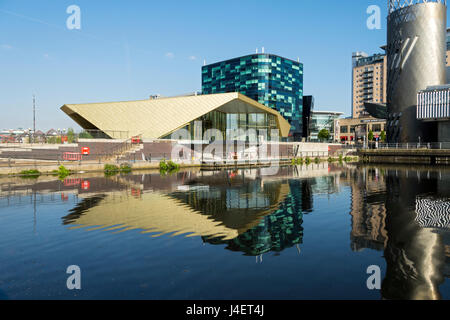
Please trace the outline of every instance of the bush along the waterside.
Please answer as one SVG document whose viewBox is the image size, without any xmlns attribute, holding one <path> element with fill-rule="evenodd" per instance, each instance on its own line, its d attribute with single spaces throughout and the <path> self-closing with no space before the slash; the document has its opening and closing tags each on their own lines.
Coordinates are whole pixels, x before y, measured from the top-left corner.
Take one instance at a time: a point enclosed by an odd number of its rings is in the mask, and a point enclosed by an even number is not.
<svg viewBox="0 0 450 320">
<path fill-rule="evenodd" d="M 305 162 L 307 165 L 311 164 L 311 159 L 308 157 L 306 157 Z"/>
<path fill-rule="evenodd" d="M 328 162 L 332 163 L 336 161 L 336 159 L 331 157 L 329 157 L 328 160 Z"/>
<path fill-rule="evenodd" d="M 170 173 L 178 171 L 180 169 L 180 165 L 175 163 L 174 162 L 170 160 L 166 162 L 165 158 L 161 161 L 160 162 L 159 167 L 162 174 Z"/>
<path fill-rule="evenodd" d="M 125 173 L 130 173 L 132 170 L 131 166 L 129 164 L 125 163 L 123 164 L 121 164 L 120 168 L 120 172 Z"/>
<path fill-rule="evenodd" d="M 343 160 L 343 156 L 341 155 L 339 155 L 339 162 L 341 162 L 342 164 Z"/>
<path fill-rule="evenodd" d="M 22 178 L 27 178 L 36 179 L 42 174 L 37 170 L 33 169 L 31 170 L 24 170 L 20 172 L 20 174 Z"/>
<path fill-rule="evenodd" d="M 56 176 L 57 174 L 60 179 L 64 179 L 65 178 L 71 174 L 70 170 L 69 170 L 62 165 L 61 165 L 58 170 L 55 170 L 54 172 Z"/>
<path fill-rule="evenodd" d="M 119 166 L 111 164 L 105 164 L 104 169 L 104 174 L 110 176 L 115 175 L 119 173 L 130 173 L 132 170 L 131 166 L 129 164 L 125 163 Z"/>
<path fill-rule="evenodd" d="M 320 163 L 320 160 L 317 156 L 314 161 L 317 165 L 318 164 Z"/>
<path fill-rule="evenodd" d="M 105 176 L 106 175 L 114 175 L 119 173 L 120 172 L 120 168 L 116 165 L 109 164 L 105 164 L 104 169 Z"/>
<path fill-rule="evenodd" d="M 291 160 L 291 164 L 294 165 L 299 165 L 303 164 L 303 159 L 301 158 L 295 158 Z"/>
</svg>

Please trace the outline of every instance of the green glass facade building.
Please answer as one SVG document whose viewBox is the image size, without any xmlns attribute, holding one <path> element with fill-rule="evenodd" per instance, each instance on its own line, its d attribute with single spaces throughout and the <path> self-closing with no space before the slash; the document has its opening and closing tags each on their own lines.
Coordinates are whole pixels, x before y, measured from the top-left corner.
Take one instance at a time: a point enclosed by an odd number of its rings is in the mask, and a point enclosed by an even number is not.
<svg viewBox="0 0 450 320">
<path fill-rule="evenodd" d="M 202 67 L 202 94 L 209 94 L 233 92 L 238 92 L 266 106 L 278 111 L 291 125 L 290 140 L 300 141 L 303 133 L 302 117 L 303 101 L 303 64 L 298 62 L 275 55 L 269 54 L 253 54 L 207 65 Z"/>
</svg>

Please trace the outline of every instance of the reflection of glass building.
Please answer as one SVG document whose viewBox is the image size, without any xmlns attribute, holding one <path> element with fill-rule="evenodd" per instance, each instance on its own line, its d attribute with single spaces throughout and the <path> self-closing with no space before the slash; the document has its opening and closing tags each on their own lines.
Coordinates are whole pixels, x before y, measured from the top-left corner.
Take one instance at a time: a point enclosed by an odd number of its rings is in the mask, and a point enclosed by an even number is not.
<svg viewBox="0 0 450 320">
<path fill-rule="evenodd" d="M 277 111 L 291 123 L 291 135 L 297 140 L 301 140 L 302 132 L 303 85 L 303 64 L 285 58 L 270 54 L 253 54 L 203 66 L 202 71 L 202 90 L 203 94 L 209 94 L 231 92 L 239 92 Z"/>
<path fill-rule="evenodd" d="M 264 216 L 258 225 L 235 238 L 230 240 L 222 240 L 218 238 L 214 238 L 204 237 L 203 240 L 211 244 L 226 244 L 228 250 L 242 252 L 246 255 L 253 256 L 258 256 L 271 251 L 276 252 L 280 252 L 296 245 L 302 244 L 303 236 L 303 211 L 311 211 L 311 207 L 304 206 L 302 196 L 304 188 L 308 189 L 308 180 L 290 180 L 289 185 L 290 193 L 286 197 L 270 215 Z"/>
<path fill-rule="evenodd" d="M 335 126 L 335 120 L 339 118 L 343 114 L 342 112 L 320 111 L 313 111 L 310 124 L 310 135 L 309 139 L 311 142 L 315 142 L 319 141 L 318 136 L 319 132 L 323 129 L 327 129 L 330 135 L 330 140 L 332 140 L 334 136 Z"/>
</svg>

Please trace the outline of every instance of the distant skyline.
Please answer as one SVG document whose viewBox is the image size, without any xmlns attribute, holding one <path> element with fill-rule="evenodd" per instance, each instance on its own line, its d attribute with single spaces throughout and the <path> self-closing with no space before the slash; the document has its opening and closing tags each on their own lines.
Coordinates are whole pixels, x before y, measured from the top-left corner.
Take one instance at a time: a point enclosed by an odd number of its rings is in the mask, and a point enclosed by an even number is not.
<svg viewBox="0 0 450 320">
<path fill-rule="evenodd" d="M 204 0 L 163 2 L 157 1 L 119 1 L 93 0 L 49 1 L 0 0 L 0 107 L 3 112 L 0 121 L 0 129 L 32 128 L 32 94 L 37 96 L 37 129 L 64 128 L 72 127 L 78 130 L 78 126 L 58 108 L 65 104 L 147 99 L 152 94 L 171 96 L 201 90 L 201 67 L 205 59 L 207 64 L 252 53 L 264 47 L 266 52 L 301 61 L 304 65 L 304 95 L 314 95 L 317 109 L 343 112 L 348 117 L 351 111 L 351 56 L 353 51 L 364 51 L 370 54 L 382 52 L 380 48 L 386 41 L 387 0 L 327 0 L 323 1 L 305 0 L 246 0 L 208 1 Z M 377 5 L 381 7 L 382 30 L 369 30 L 365 24 L 369 15 L 365 12 L 370 5 Z M 81 30 L 70 30 L 65 26 L 69 15 L 66 10 L 72 4 L 81 8 Z"/>
</svg>

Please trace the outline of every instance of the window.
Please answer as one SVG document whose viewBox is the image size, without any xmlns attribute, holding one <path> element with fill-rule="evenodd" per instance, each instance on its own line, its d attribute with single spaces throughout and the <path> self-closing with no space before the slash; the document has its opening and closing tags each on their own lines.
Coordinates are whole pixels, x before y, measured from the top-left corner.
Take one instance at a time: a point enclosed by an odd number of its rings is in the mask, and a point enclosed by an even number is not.
<svg viewBox="0 0 450 320">
<path fill-rule="evenodd" d="M 372 127 L 372 131 L 376 132 L 380 132 L 381 130 L 381 124 L 373 124 Z"/>
</svg>

